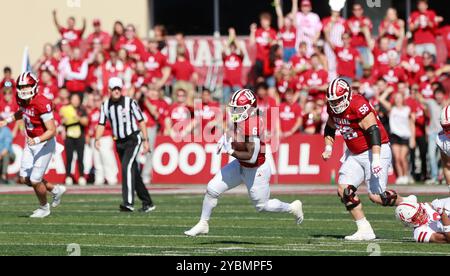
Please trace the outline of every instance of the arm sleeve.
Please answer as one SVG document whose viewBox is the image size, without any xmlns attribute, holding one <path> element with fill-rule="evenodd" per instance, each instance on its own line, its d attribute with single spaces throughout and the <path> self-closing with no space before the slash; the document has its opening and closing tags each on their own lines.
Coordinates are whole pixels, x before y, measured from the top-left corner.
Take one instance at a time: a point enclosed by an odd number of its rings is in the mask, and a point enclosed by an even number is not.
<svg viewBox="0 0 450 276">
<path fill-rule="evenodd" d="M 140 108 L 135 100 L 134 99 L 131 103 L 132 111 L 134 115 L 138 121 L 139 122 L 140 122 L 144 121 L 144 117 Z"/>
<path fill-rule="evenodd" d="M 106 124 L 106 118 L 107 120 L 105 109 L 105 104 L 102 104 L 100 114 L 99 125 L 105 126 Z"/>
</svg>

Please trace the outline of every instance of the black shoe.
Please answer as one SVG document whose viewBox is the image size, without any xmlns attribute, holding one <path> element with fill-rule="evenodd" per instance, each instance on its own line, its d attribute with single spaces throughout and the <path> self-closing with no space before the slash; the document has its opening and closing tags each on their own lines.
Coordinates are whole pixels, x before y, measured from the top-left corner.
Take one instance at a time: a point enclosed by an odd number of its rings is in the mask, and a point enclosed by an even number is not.
<svg viewBox="0 0 450 276">
<path fill-rule="evenodd" d="M 134 212 L 134 207 L 130 206 L 122 205 L 120 205 L 120 212 L 127 212 L 129 213 Z"/>
<path fill-rule="evenodd" d="M 146 205 L 148 206 L 143 206 L 139 211 L 139 212 L 144 213 L 149 213 L 155 210 L 157 208 L 153 205 Z"/>
</svg>

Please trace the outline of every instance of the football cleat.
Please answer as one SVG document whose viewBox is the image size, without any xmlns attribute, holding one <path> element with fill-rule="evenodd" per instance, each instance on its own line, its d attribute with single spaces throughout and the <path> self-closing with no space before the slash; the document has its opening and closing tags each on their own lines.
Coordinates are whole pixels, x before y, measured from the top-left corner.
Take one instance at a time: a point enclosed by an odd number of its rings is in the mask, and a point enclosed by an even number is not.
<svg viewBox="0 0 450 276">
<path fill-rule="evenodd" d="M 373 230 L 361 231 L 363 230 L 358 230 L 357 232 L 350 236 L 346 236 L 345 239 L 345 240 L 350 241 L 371 241 L 376 239 L 376 235 L 374 234 Z"/>
<path fill-rule="evenodd" d="M 303 206 L 302 202 L 299 200 L 297 200 L 290 204 L 291 210 L 291 212 L 290 213 L 294 215 L 296 218 L 296 222 L 299 226 L 304 220 Z"/>
<path fill-rule="evenodd" d="M 123 213 L 129 212 L 127 213 L 134 212 L 134 207 L 132 206 L 120 205 L 119 209 L 120 211 L 121 212 L 125 212 Z"/>
<path fill-rule="evenodd" d="M 34 212 L 30 217 L 31 218 L 43 218 L 47 217 L 51 214 L 50 209 L 50 205 L 48 204 L 44 206 L 42 206 L 36 210 Z"/>
<path fill-rule="evenodd" d="M 54 188 L 58 190 L 57 191 L 56 193 L 52 195 L 53 199 L 53 203 L 52 201 L 51 207 L 55 208 L 59 206 L 61 203 L 61 199 L 62 197 L 65 193 L 67 189 L 66 188 L 66 187 L 59 185 L 58 185 Z"/>
<path fill-rule="evenodd" d="M 183 233 L 187 236 L 194 237 L 201 235 L 207 235 L 209 232 L 209 225 L 207 221 L 200 221 L 199 223 L 190 230 Z"/>
<path fill-rule="evenodd" d="M 155 209 L 156 211 L 156 206 L 152 205 L 150 206 L 144 206 L 140 209 L 139 210 L 140 213 L 149 213 L 154 211 Z"/>
</svg>

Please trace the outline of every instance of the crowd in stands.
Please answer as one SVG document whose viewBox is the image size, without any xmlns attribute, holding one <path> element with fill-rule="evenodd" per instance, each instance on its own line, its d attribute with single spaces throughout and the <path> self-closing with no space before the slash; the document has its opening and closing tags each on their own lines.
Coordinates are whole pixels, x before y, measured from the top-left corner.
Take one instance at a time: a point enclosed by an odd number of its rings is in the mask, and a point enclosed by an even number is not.
<svg viewBox="0 0 450 276">
<path fill-rule="evenodd" d="M 53 101 L 60 126 L 60 134 L 64 139 L 68 164 L 77 152 L 79 177 L 75 182 L 74 173 L 68 165 L 66 183 L 85 185 L 94 165 L 96 178 L 89 181 L 99 185 L 117 183 L 116 175 L 117 167 L 113 161 L 113 140 L 111 131 L 106 131 L 100 151 L 95 150 L 92 139 L 99 116 L 99 108 L 104 97 L 108 95 L 107 81 L 112 77 L 121 77 L 125 83 L 126 93 L 136 99 L 144 112 L 152 144 L 157 135 L 168 135 L 179 138 L 215 128 L 222 121 L 215 118 L 214 112 L 226 103 L 233 92 L 244 87 L 252 88 L 257 96 L 259 108 L 263 113 L 269 113 L 270 108 L 279 107 L 279 118 L 270 118 L 283 138 L 299 133 L 321 134 L 327 117 L 325 94 L 329 81 L 339 76 L 348 80 L 355 92 L 364 95 L 376 109 L 383 123 L 390 133 L 398 185 L 427 180 L 428 184 L 438 183 L 440 176 L 435 138 L 441 130 L 439 123 L 440 110 L 448 103 L 448 90 L 447 75 L 450 71 L 450 26 L 442 26 L 443 18 L 430 9 L 426 0 L 419 0 L 416 9 L 405 23 L 394 8 L 389 8 L 377 31 L 369 18 L 364 15 L 364 6 L 354 3 L 350 18 L 344 18 L 339 11 L 332 10 L 329 17 L 321 18 L 313 12 L 312 0 L 292 0 L 292 11 L 285 15 L 279 0 L 275 0 L 276 21 L 269 13 L 261 13 L 259 24 L 255 23 L 250 26 L 249 45 L 257 51 L 254 64 L 248 76 L 243 75 L 244 54 L 238 43 L 238 35 L 233 28 L 229 29 L 228 39 L 224 42 L 223 61 L 223 83 L 212 91 L 199 82 L 199 76 L 190 60 L 191 56 L 182 33 L 172 34 L 176 42 L 176 59 L 171 63 L 168 59 L 168 35 L 164 26 L 156 25 L 148 38 L 138 37 L 134 24 L 115 23 L 111 34 L 104 30 L 99 19 L 93 21 L 94 33 L 85 35 L 86 19 L 81 29 L 77 28 L 76 19 L 71 17 L 64 26 L 59 22 L 57 12 L 53 14 L 55 25 L 60 35 L 58 45 L 46 44 L 33 67 L 40 80 L 40 92 Z M 5 68 L 3 79 L 0 84 L 0 116 L 6 119 L 16 108 L 14 97 L 14 79 L 10 68 Z M 5 168 L 14 158 L 10 142 L 22 127 L 18 123 L 0 131 L 0 178 L 7 183 Z M 440 36 L 447 46 L 448 60 L 442 64 L 438 64 L 436 40 Z M 151 159 L 150 154 L 143 169 L 145 182 L 150 183 Z M 202 103 L 196 106 L 196 98 Z"/>
</svg>

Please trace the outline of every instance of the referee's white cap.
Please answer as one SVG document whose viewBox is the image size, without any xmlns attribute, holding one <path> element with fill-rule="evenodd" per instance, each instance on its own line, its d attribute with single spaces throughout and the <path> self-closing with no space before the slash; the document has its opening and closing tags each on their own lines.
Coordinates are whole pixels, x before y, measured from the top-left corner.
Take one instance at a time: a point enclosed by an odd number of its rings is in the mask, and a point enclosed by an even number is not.
<svg viewBox="0 0 450 276">
<path fill-rule="evenodd" d="M 122 89 L 123 87 L 123 83 L 122 79 L 117 77 L 114 77 L 109 79 L 109 83 L 108 85 L 110 89 L 113 89 L 118 87 L 118 88 Z"/>
</svg>

